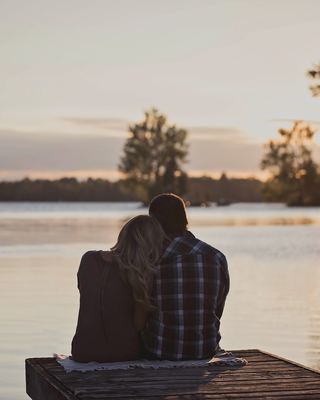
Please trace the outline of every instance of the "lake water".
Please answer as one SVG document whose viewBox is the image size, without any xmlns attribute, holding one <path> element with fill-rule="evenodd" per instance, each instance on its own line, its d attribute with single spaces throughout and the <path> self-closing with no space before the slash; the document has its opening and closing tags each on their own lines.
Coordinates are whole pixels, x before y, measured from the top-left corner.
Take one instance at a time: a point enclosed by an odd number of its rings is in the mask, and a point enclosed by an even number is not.
<svg viewBox="0 0 320 400">
<path fill-rule="evenodd" d="M 188 208 L 190 230 L 200 238 L 218 248 L 226 254 L 229 263 L 231 287 L 221 324 L 222 346 L 227 349 L 259 348 L 288 358 L 320 370 L 320 208 L 288 208 L 279 204 L 238 204 L 227 207 Z M 76 275 L 81 255 L 89 249 L 108 249 L 115 241 L 121 225 L 131 216 L 148 212 L 135 203 L 0 203 L 0 295 L 1 299 L 0 320 L 0 352 L 1 356 L 0 375 L 0 398 L 6 400 L 26 400 L 24 376 L 24 359 L 28 357 L 51 356 L 53 352 L 69 354 L 71 341 L 75 328 L 78 309 L 78 293 L 76 287 Z"/>
</svg>

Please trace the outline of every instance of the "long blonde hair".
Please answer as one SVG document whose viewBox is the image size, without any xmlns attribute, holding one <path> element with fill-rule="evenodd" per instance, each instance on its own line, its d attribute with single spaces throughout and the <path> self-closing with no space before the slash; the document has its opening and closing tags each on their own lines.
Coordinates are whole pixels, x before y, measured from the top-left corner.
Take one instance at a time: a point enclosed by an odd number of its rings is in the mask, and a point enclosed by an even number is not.
<svg viewBox="0 0 320 400">
<path fill-rule="evenodd" d="M 143 304 L 149 310 L 154 308 L 151 303 L 150 298 L 151 287 L 156 265 L 160 258 L 163 246 L 165 235 L 159 222 L 154 218 L 147 215 L 138 215 L 127 222 L 122 228 L 118 237 L 117 243 L 111 248 L 123 277 L 127 280 L 132 289 L 133 297 L 135 301 Z"/>
</svg>

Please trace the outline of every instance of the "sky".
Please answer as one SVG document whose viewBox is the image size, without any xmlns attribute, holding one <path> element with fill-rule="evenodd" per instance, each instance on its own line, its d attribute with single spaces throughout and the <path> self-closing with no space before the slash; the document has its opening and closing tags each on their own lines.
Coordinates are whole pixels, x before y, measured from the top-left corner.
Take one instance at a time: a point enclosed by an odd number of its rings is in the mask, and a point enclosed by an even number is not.
<svg viewBox="0 0 320 400">
<path fill-rule="evenodd" d="M 276 136 L 277 128 L 289 126 L 292 120 L 307 120 L 320 127 L 320 98 L 313 98 L 308 88 L 310 84 L 305 72 L 320 61 L 320 23 L 320 0 L 195 0 L 134 0 L 68 0 L 19 0 L 0 0 L 0 179 L 19 179 L 26 176 L 35 177 L 86 176 L 118 178 L 117 165 L 127 133 L 128 124 L 142 120 L 144 110 L 155 107 L 168 116 L 169 121 L 189 130 L 190 151 L 185 169 L 192 175 L 216 175 L 224 171 L 235 176 L 261 176 L 259 162 L 263 153 L 263 143 Z M 320 144 L 319 134 L 315 140 Z"/>
</svg>

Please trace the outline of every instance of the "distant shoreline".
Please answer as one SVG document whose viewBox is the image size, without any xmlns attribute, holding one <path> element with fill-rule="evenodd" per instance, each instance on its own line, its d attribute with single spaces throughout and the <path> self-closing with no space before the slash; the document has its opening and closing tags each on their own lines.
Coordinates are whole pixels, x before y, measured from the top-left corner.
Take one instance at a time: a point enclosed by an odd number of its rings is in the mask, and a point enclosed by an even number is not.
<svg viewBox="0 0 320 400">
<path fill-rule="evenodd" d="M 113 182 L 103 179 L 94 179 L 90 178 L 84 181 L 79 181 L 75 178 L 62 178 L 58 180 L 51 180 L 39 179 L 33 180 L 26 178 L 19 181 L 4 181 L 0 182 L 0 202 L 6 201 L 53 202 L 119 202 L 140 201 L 139 197 L 131 192 L 123 190 L 122 181 Z M 263 202 L 264 200 L 262 193 L 263 182 L 255 178 L 229 178 L 224 175 L 224 178 L 216 179 L 209 177 L 188 177 L 187 191 L 183 196 L 184 199 L 192 204 L 205 204 L 212 203 L 229 204 L 241 202 Z"/>
</svg>

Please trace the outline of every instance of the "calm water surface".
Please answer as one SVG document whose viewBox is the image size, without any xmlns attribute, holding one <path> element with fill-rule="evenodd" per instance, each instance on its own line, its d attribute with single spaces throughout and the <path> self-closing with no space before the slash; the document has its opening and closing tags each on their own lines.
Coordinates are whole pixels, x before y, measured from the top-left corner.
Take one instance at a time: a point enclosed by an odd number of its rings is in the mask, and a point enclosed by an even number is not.
<svg viewBox="0 0 320 400">
<path fill-rule="evenodd" d="M 261 348 L 320 370 L 320 208 L 303 209 L 287 208 L 282 205 L 240 204 L 228 207 L 215 207 L 204 209 L 188 209 L 190 229 L 199 237 L 223 251 L 228 258 L 231 278 L 231 288 L 222 321 L 222 346 L 228 349 Z M 76 287 L 76 274 L 81 256 L 87 249 L 108 249 L 115 241 L 120 227 L 129 217 L 147 211 L 135 203 L 0 203 L 0 295 L 1 299 L 0 318 L 0 352 L 1 356 L 0 375 L 0 398 L 7 400 L 26 399 L 24 376 L 24 359 L 28 357 L 49 356 L 54 352 L 69 354 L 71 340 L 75 329 L 78 307 L 78 293 Z"/>
</svg>

